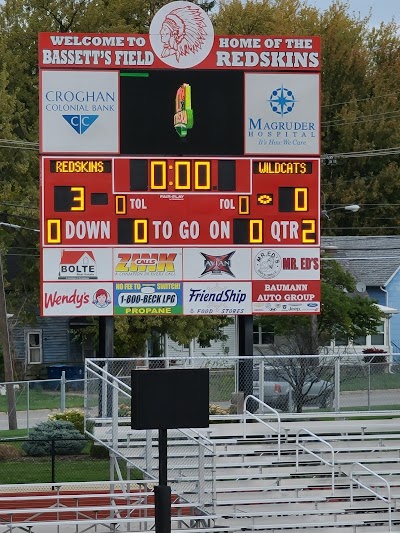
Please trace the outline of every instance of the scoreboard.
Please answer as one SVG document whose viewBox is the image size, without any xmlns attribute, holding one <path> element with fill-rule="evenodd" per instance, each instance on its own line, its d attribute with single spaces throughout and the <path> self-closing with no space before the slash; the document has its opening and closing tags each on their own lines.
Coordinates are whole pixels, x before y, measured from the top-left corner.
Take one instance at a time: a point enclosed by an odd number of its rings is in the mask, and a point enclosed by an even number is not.
<svg viewBox="0 0 400 533">
<path fill-rule="evenodd" d="M 320 312 L 320 232 L 319 38 L 213 36 L 202 43 L 210 49 L 197 64 L 189 64 L 189 48 L 169 50 L 161 30 L 162 51 L 157 50 L 156 35 L 41 34 L 39 40 L 41 129 L 41 311 L 44 316 L 81 315 L 106 315 L 300 314 Z M 201 10 L 197 5 L 175 1 L 159 10 L 173 10 L 161 16 L 161 24 L 188 16 L 182 10 Z M 200 46 L 193 51 L 192 63 Z"/>
<path fill-rule="evenodd" d="M 85 246 L 117 246 L 122 245 L 145 246 L 286 245 L 318 245 L 318 194 L 319 160 L 196 158 L 159 158 L 57 159 L 44 157 L 42 161 L 45 184 L 43 201 L 46 206 L 44 224 L 44 245 Z"/>
</svg>

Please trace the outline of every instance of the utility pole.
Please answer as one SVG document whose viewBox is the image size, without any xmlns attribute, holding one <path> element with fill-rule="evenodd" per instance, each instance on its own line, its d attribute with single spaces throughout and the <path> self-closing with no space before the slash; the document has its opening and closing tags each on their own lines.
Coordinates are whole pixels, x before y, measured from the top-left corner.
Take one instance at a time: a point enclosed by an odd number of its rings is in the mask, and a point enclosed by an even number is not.
<svg viewBox="0 0 400 533">
<path fill-rule="evenodd" d="M 3 272 L 2 257 L 0 253 L 0 332 L 2 344 L 4 371 L 6 386 L 6 392 L 8 412 L 8 419 L 9 429 L 12 430 L 17 429 L 17 417 L 16 408 L 15 391 L 13 382 L 14 380 L 12 360 L 10 348 L 9 331 L 7 319 L 7 313 Z"/>
</svg>

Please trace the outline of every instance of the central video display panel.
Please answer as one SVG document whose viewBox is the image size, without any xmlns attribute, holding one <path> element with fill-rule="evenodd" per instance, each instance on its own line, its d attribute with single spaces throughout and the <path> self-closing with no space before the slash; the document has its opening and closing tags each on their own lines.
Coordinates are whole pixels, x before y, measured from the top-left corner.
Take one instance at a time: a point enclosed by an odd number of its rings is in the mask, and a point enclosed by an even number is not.
<svg viewBox="0 0 400 533">
<path fill-rule="evenodd" d="M 227 156 L 244 156 L 244 72 L 234 71 L 164 71 L 142 72 L 122 71 L 120 75 L 120 95 L 121 103 L 120 126 L 120 153 L 124 155 L 157 155 L 184 156 L 188 155 Z M 178 136 L 174 126 L 175 101 L 177 89 L 185 83 L 191 85 L 191 106 L 193 111 L 194 125 L 187 137 L 182 138 Z"/>
</svg>

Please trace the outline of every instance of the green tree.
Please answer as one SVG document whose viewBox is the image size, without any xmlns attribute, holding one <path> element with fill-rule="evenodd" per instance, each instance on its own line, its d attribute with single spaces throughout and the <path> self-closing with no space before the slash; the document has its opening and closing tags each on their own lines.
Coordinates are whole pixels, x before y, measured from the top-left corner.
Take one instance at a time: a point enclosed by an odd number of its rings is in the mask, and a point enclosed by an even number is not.
<svg viewBox="0 0 400 533">
<path fill-rule="evenodd" d="M 327 259 L 322 262 L 321 302 L 322 301 L 321 313 L 312 317 L 291 315 L 259 317 L 256 321 L 269 331 L 274 332 L 276 341 L 272 348 L 273 354 L 287 356 L 316 354 L 315 346 L 320 346 L 336 337 L 341 339 L 345 338 L 350 339 L 373 333 L 381 323 L 383 315 L 372 299 L 355 295 L 355 281 L 352 275 L 341 267 L 340 263 Z M 279 374 L 283 380 L 289 383 L 293 392 L 292 399 L 295 411 L 301 412 L 307 401 L 311 388 L 323 380 L 328 383 L 334 379 L 334 357 L 324 358 L 297 357 L 293 358 L 278 358 L 273 355 L 266 360 Z M 320 388 L 320 405 L 327 405 L 329 396 L 333 398 L 333 390 L 325 387 Z"/>
<path fill-rule="evenodd" d="M 323 153 L 332 154 L 381 150 L 399 146 L 399 126 L 400 40 L 399 26 L 393 22 L 375 29 L 370 27 L 368 18 L 361 19 L 351 13 L 348 3 L 334 0 L 326 11 L 321 11 L 301 0 L 278 0 L 248 1 L 223 1 L 215 13 L 213 2 L 203 3 L 211 12 L 217 34 L 321 35 L 322 44 L 322 131 Z M 22 142 L 18 147 L 0 146 L 0 189 L 2 205 L 0 220 L 35 227 L 38 220 L 38 210 L 33 209 L 38 203 L 38 153 L 32 149 L 38 141 L 38 82 L 37 51 L 38 31 L 96 32 L 147 32 L 154 13 L 167 2 L 162 0 L 5 0 L 0 6 L 0 139 Z M 322 175 L 325 207 L 348 203 L 375 204 L 350 215 L 338 210 L 326 228 L 349 227 L 352 232 L 389 233 L 399 224 L 399 214 L 394 205 L 400 203 L 400 191 L 397 185 L 400 175 L 397 153 L 376 157 L 336 157 L 334 164 L 324 165 Z M 31 258 L 20 260 L 22 276 L 16 281 L 19 302 L 30 298 L 34 303 L 38 302 L 37 293 L 28 292 L 38 282 L 37 261 Z M 36 248 L 35 234 L 22 234 L 15 245 Z M 15 237 L 1 231 L 0 243 L 6 251 Z M 149 331 L 139 323 L 130 324 L 126 319 L 125 330 Z M 168 331 L 176 330 L 180 334 L 180 320 L 168 325 Z M 198 322 L 210 328 L 221 319 L 210 317 L 208 323 Z M 156 324 L 160 332 L 165 330 Z"/>
<path fill-rule="evenodd" d="M 233 319 L 225 316 L 148 316 L 144 317 L 138 316 L 115 316 L 114 355 L 118 357 L 136 357 L 147 356 L 145 352 L 146 342 L 155 342 L 166 333 L 174 341 L 182 345 L 189 344 L 194 338 L 202 348 L 210 346 L 211 341 L 225 341 L 227 337 L 222 328 L 232 323 Z M 88 339 L 95 346 L 98 341 L 98 322 L 94 318 L 88 327 L 73 331 L 76 339 Z M 161 352 L 155 355 L 163 355 Z"/>
<path fill-rule="evenodd" d="M 281 342 L 275 347 L 275 351 L 282 354 L 292 355 L 296 354 L 303 355 L 316 353 L 313 349 L 316 341 L 312 336 L 317 334 L 317 345 L 322 345 L 336 337 L 350 339 L 374 333 L 381 322 L 383 315 L 372 299 L 354 294 L 355 290 L 355 278 L 336 261 L 326 258 L 322 261 L 321 282 L 321 311 L 316 320 L 317 328 L 313 331 L 309 316 L 286 315 L 278 316 L 266 316 L 258 318 L 257 322 L 270 331 L 281 337 Z"/>
</svg>

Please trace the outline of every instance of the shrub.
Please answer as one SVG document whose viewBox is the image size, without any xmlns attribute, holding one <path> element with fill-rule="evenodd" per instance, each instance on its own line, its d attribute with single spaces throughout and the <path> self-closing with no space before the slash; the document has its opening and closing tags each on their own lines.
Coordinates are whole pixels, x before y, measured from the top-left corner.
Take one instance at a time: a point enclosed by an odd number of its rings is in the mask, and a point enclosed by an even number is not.
<svg viewBox="0 0 400 533">
<path fill-rule="evenodd" d="M 86 442 L 84 437 L 74 426 L 71 422 L 60 420 L 52 420 L 40 423 L 31 430 L 28 440 L 23 443 L 22 448 L 29 456 L 44 456 L 52 454 L 52 441 L 54 441 L 54 452 L 58 455 L 68 455 L 79 454 L 85 446 Z"/>
<path fill-rule="evenodd" d="M 62 420 L 66 421 L 71 422 L 78 431 L 82 434 L 84 434 L 84 416 L 83 412 L 79 409 L 67 409 L 66 411 L 58 413 L 48 415 L 49 420 Z"/>
<path fill-rule="evenodd" d="M 226 409 L 216 404 L 210 404 L 209 407 L 209 414 L 212 415 L 224 415 L 229 414 L 229 409 L 230 408 Z"/>
<path fill-rule="evenodd" d="M 127 404 L 120 404 L 118 410 L 118 416 L 123 417 L 127 417 L 131 416 L 131 406 Z"/>
<path fill-rule="evenodd" d="M 21 456 L 22 455 L 22 451 L 14 446 L 7 444 L 0 443 L 0 461 L 3 460 L 15 459 Z"/>
<path fill-rule="evenodd" d="M 376 348 L 367 348 L 363 350 L 363 353 L 369 355 L 364 355 L 363 360 L 367 363 L 385 363 L 387 362 L 386 355 L 379 355 L 382 354 L 387 354 L 387 353 L 384 349 Z"/>
</svg>

